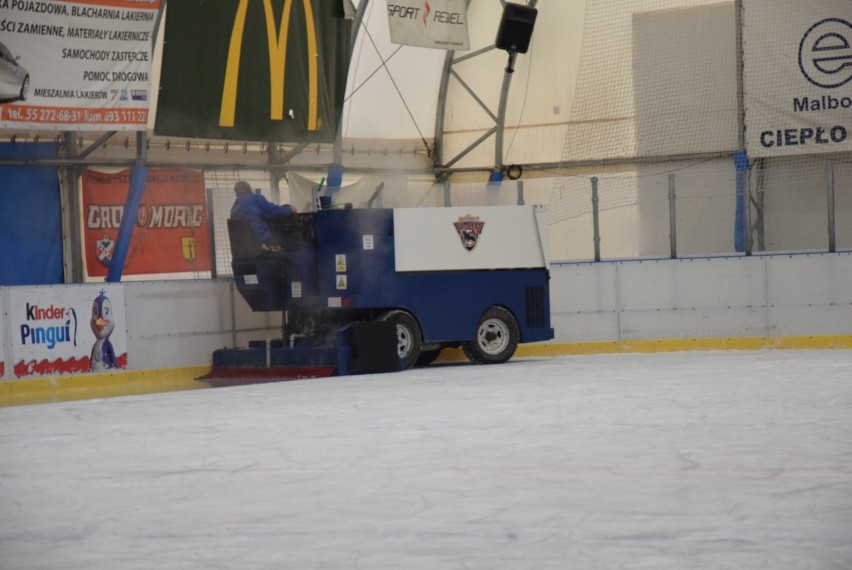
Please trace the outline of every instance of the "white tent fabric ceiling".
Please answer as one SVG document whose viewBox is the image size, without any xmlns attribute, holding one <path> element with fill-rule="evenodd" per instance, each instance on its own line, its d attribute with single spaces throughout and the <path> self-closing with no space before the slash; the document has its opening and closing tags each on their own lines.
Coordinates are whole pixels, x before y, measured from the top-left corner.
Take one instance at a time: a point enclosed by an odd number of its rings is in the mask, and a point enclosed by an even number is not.
<svg viewBox="0 0 852 570">
<path fill-rule="evenodd" d="M 539 12 L 528 53 L 517 55 L 508 94 L 501 162 L 505 164 L 552 164 L 571 160 L 632 155 L 611 151 L 624 147 L 623 142 L 606 138 L 629 132 L 613 130 L 612 123 L 635 114 L 631 82 L 631 19 L 643 11 L 714 4 L 714 0 L 645 0 L 641 2 L 586 0 L 574 2 L 535 2 Z M 456 60 L 448 85 L 442 125 L 436 126 L 445 51 L 390 43 L 386 0 L 355 0 L 356 5 L 367 1 L 364 24 L 359 30 L 350 68 L 341 134 L 344 148 L 378 152 L 371 160 L 395 169 L 393 153 L 417 156 L 418 161 L 402 160 L 402 168 L 432 167 L 436 134 L 444 136 L 440 158 L 444 163 L 461 153 L 496 126 L 491 114 L 496 114 L 509 54 L 493 47 L 505 3 L 500 0 L 479 0 L 469 4 L 467 17 L 471 49 L 467 52 L 451 52 Z M 494 135 L 458 160 L 456 168 L 487 168 L 496 164 Z M 153 135 L 157 90 L 153 88 L 148 135 Z M 156 50 L 151 83 L 158 85 L 160 46 Z M 121 151 L 113 148 L 112 153 L 95 153 L 92 158 L 115 158 Z M 736 135 L 736 126 L 724 123 L 728 140 Z M 565 136 L 570 136 L 570 156 L 564 156 Z M 7 136 L 32 137 L 33 133 L 3 133 Z M 593 143 L 607 148 L 589 153 Z M 83 133 L 86 139 L 94 140 L 99 133 Z M 185 141 L 171 141 L 171 147 L 185 146 Z M 733 14 L 733 1 L 724 3 Z M 195 139 L 189 146 L 208 142 Z M 163 20 L 168 23 L 168 4 Z M 153 137 L 152 147 L 162 142 Z M 55 131 L 42 138 L 53 138 Z M 489 109 L 485 112 L 477 99 Z"/>
<path fill-rule="evenodd" d="M 348 98 L 343 119 L 343 136 L 347 139 L 405 139 L 423 145 L 422 138 L 433 141 L 441 75 L 446 51 L 398 45 L 390 43 L 385 1 L 371 0 L 365 18 L 366 27 L 359 34 L 350 71 Z M 584 2 L 549 2 L 540 7 L 528 53 L 519 55 L 515 63 L 506 116 L 504 163 L 537 163 L 558 161 L 570 112 L 582 38 Z M 450 79 L 444 125 L 444 156 L 451 157 L 463 150 L 494 126 L 494 122 L 458 80 Z M 456 65 L 454 71 L 496 115 L 508 52 L 493 49 Z M 471 2 L 468 12 L 471 52 L 454 52 L 456 59 L 494 45 L 503 7 L 500 0 Z M 494 164 L 494 141 L 490 140 L 463 159 L 462 166 L 488 166 Z"/>
</svg>

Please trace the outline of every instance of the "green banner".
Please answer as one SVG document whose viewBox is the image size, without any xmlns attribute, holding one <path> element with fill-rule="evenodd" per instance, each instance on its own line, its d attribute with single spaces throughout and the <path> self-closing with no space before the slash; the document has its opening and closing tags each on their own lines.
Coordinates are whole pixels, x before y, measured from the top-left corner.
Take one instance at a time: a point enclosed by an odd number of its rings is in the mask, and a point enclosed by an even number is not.
<svg viewBox="0 0 852 570">
<path fill-rule="evenodd" d="M 169 4 L 165 24 L 165 41 L 155 131 L 157 135 L 203 138 L 292 142 L 332 142 L 341 117 L 350 53 L 351 23 L 343 18 L 340 1 L 317 0 L 181 0 Z"/>
</svg>

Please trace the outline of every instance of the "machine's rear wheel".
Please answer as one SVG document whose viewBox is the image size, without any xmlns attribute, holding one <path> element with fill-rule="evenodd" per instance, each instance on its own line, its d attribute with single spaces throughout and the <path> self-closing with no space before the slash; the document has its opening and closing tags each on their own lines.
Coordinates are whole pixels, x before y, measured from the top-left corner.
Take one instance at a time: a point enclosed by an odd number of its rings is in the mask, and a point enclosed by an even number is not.
<svg viewBox="0 0 852 570">
<path fill-rule="evenodd" d="M 379 320 L 393 323 L 396 327 L 397 337 L 397 353 L 399 358 L 403 361 L 405 369 L 413 367 L 417 362 L 421 352 L 422 336 L 419 325 L 413 315 L 403 310 L 393 310 L 380 315 Z"/>
<path fill-rule="evenodd" d="M 495 364 L 505 362 L 511 358 L 515 351 L 519 342 L 520 336 L 518 323 L 512 314 L 502 307 L 492 306 L 482 315 L 477 326 L 475 338 L 463 344 L 462 348 L 467 357 L 474 363 L 485 364 Z"/>
</svg>

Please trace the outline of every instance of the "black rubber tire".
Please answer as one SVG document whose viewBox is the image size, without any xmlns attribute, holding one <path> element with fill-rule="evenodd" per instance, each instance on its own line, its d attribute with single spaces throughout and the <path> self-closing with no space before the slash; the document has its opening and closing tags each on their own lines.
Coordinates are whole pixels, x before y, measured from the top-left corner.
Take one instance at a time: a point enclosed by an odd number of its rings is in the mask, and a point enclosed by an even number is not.
<svg viewBox="0 0 852 570">
<path fill-rule="evenodd" d="M 416 363 L 416 366 L 427 366 L 436 360 L 440 354 L 443 348 L 436 348 L 438 349 L 426 350 L 421 350 L 421 351 Z"/>
<path fill-rule="evenodd" d="M 396 325 L 397 337 L 397 352 L 399 357 L 403 362 L 404 369 L 412 368 L 416 364 L 421 353 L 422 335 L 419 325 L 415 318 L 408 312 L 401 310 L 391 310 L 379 316 L 378 320 L 390 322 Z"/>
<path fill-rule="evenodd" d="M 470 361 L 479 364 L 498 364 L 508 361 L 514 354 L 520 339 L 519 327 L 516 318 L 507 310 L 498 306 L 492 306 L 482 314 L 477 325 L 474 338 L 462 344 L 463 351 Z"/>
</svg>

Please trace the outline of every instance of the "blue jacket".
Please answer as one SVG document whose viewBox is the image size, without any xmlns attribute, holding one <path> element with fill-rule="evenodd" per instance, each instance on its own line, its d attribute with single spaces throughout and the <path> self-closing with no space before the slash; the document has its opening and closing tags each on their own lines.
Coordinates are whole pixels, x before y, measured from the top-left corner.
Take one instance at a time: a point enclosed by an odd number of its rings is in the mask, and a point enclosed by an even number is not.
<svg viewBox="0 0 852 570">
<path fill-rule="evenodd" d="M 269 228 L 269 222 L 274 218 L 291 214 L 294 210 L 288 205 L 275 205 L 260 194 L 252 193 L 245 193 L 237 196 L 231 210 L 230 218 L 246 220 L 250 222 L 257 238 L 263 243 L 274 243 L 275 239 Z"/>
</svg>

